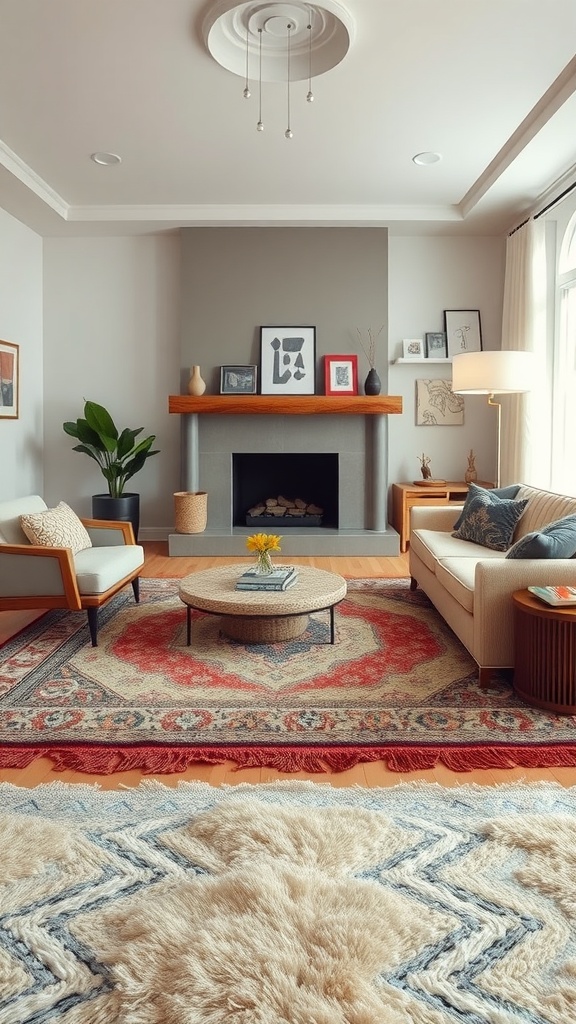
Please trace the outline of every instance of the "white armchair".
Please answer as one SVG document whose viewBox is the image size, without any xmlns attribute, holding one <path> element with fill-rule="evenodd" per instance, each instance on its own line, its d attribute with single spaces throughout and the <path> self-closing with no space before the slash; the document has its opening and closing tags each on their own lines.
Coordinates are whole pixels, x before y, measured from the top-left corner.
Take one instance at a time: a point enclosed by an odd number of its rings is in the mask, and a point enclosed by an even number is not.
<svg viewBox="0 0 576 1024">
<path fill-rule="evenodd" d="M 47 546 L 31 543 L 21 526 L 20 517 L 49 511 L 41 496 L 32 495 L 0 503 L 0 610 L 41 609 L 62 608 L 87 611 L 92 646 L 97 646 L 98 609 L 127 584 L 132 583 L 135 600 L 139 601 L 139 575 L 144 563 L 144 549 L 135 543 L 131 523 L 86 519 L 80 521 L 86 529 L 91 545 L 75 552 L 67 546 Z"/>
</svg>

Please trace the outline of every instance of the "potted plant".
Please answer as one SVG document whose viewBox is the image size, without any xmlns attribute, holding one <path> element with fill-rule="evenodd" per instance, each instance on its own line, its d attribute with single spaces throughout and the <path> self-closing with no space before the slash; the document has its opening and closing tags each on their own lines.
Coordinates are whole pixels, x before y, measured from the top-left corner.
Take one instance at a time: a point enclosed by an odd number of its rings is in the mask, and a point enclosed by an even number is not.
<svg viewBox="0 0 576 1024">
<path fill-rule="evenodd" d="M 72 449 L 84 453 L 97 462 L 108 484 L 108 493 L 92 495 L 92 514 L 94 518 L 132 522 L 135 538 L 138 539 L 139 519 L 139 494 L 125 491 L 126 482 L 144 467 L 145 460 L 159 452 L 151 449 L 155 435 L 136 441 L 144 428 L 131 429 L 125 427 L 120 433 L 110 415 L 104 407 L 92 401 L 85 401 L 84 417 L 63 423 L 64 432 L 81 442 Z"/>
</svg>

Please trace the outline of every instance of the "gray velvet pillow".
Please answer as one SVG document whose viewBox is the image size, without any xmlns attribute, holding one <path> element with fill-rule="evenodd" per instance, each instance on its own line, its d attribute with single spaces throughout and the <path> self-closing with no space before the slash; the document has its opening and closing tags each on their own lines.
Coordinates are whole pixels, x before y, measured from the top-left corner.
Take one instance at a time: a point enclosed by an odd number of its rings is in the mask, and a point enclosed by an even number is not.
<svg viewBox="0 0 576 1024">
<path fill-rule="evenodd" d="M 520 488 L 521 484 L 514 484 L 499 488 L 489 489 L 483 488 L 473 483 L 469 484 L 469 490 L 461 513 L 454 525 L 454 530 L 458 530 L 466 514 L 468 505 L 473 499 L 479 495 L 487 495 L 493 499 L 514 499 Z"/>
<path fill-rule="evenodd" d="M 507 553 L 506 558 L 519 559 L 528 559 L 573 558 L 576 554 L 576 513 L 562 518 L 549 524 L 541 530 L 532 532 L 523 537 L 513 545 Z"/>
<path fill-rule="evenodd" d="M 497 551 L 505 551 L 510 547 L 515 527 L 528 503 L 528 498 L 521 501 L 489 497 L 491 491 L 485 491 L 473 497 L 463 512 L 462 522 L 458 530 L 451 535 L 457 538 L 472 542 Z"/>
</svg>

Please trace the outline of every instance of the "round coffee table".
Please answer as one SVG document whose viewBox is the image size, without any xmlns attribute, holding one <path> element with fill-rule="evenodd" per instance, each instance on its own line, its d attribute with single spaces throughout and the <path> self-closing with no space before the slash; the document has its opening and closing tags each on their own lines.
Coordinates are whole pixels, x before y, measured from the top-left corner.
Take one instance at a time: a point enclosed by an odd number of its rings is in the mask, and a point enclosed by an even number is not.
<svg viewBox="0 0 576 1024">
<path fill-rule="evenodd" d="M 305 566 L 298 566 L 298 580 L 288 591 L 248 591 L 235 589 L 235 585 L 244 568 L 242 563 L 193 573 L 181 580 L 179 588 L 179 597 L 187 607 L 187 645 L 191 644 L 191 611 L 194 609 L 222 616 L 220 627 L 225 636 L 251 643 L 274 643 L 296 638 L 307 629 L 309 612 L 330 610 L 330 643 L 334 645 L 334 606 L 346 596 L 347 586 L 344 578 L 336 574 Z"/>
</svg>

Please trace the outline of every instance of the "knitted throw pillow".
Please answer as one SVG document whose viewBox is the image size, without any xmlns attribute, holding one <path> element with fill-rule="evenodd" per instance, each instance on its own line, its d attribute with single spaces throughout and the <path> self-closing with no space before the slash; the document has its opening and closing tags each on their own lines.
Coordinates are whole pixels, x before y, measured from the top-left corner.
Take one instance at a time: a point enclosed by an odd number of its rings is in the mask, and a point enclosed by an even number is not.
<svg viewBox="0 0 576 1024">
<path fill-rule="evenodd" d="M 71 548 L 73 553 L 93 546 L 90 537 L 81 521 L 72 509 L 61 500 L 57 507 L 36 513 L 25 514 L 20 516 L 20 524 L 28 539 L 35 545 L 50 547 L 62 547 Z"/>
</svg>

